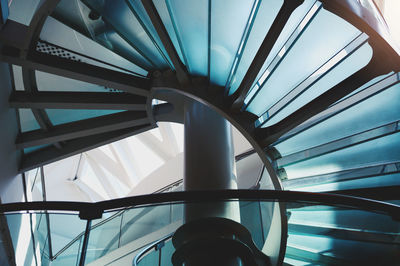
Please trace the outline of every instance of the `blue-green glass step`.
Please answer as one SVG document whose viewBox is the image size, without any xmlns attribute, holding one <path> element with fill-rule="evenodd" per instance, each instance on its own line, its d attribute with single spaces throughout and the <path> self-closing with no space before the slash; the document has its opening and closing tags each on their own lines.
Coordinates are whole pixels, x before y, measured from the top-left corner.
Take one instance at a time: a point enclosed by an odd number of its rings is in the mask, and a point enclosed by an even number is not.
<svg viewBox="0 0 400 266">
<path fill-rule="evenodd" d="M 160 41 L 156 35 L 153 35 L 155 31 L 152 25 L 151 26 L 147 17 L 143 13 L 143 9 L 139 3 L 129 2 L 122 0 L 105 1 L 95 0 L 84 0 L 84 3 L 90 8 L 94 10 L 101 15 L 103 20 L 104 20 L 114 28 L 127 41 L 144 57 L 146 58 L 153 67 L 161 69 L 170 67 L 170 64 L 163 48 L 161 48 Z M 134 13 L 130 7 L 133 7 Z M 135 8 L 141 8 L 138 10 Z"/>
<path fill-rule="evenodd" d="M 54 125 L 58 125 L 76 121 L 92 118 L 98 117 L 115 113 L 121 112 L 124 110 L 82 110 L 76 109 L 72 110 L 68 109 L 46 109 L 46 111 L 50 120 L 53 124 Z"/>
<path fill-rule="evenodd" d="M 40 128 L 40 126 L 36 120 L 31 110 L 32 109 L 25 109 L 22 108 L 18 109 L 20 124 L 21 132 L 25 132 L 35 130 Z"/>
<path fill-rule="evenodd" d="M 396 265 L 392 263 L 398 259 L 398 245 L 385 245 L 378 243 L 372 243 L 338 239 L 334 239 L 329 237 L 319 236 L 293 235 L 289 233 L 286 257 L 302 258 L 311 264 L 334 265 L 340 264 L 341 265 L 376 265 L 380 264 L 387 265 Z"/>
<path fill-rule="evenodd" d="M 90 39 L 92 39 L 101 45 L 131 62 L 146 69 L 151 69 L 151 66 L 147 60 L 134 49 L 108 24 L 99 18 L 97 19 L 90 19 L 89 16 L 91 11 L 85 4 L 80 1 L 71 1 L 65 0 L 60 2 L 50 16 L 66 25 L 72 29 L 84 35 Z"/>
<path fill-rule="evenodd" d="M 208 76 L 209 30 L 209 0 L 190 1 L 182 0 L 166 0 L 166 3 L 170 18 L 177 36 L 185 61 L 184 61 L 190 73 L 194 75 L 204 76 Z"/>
<path fill-rule="evenodd" d="M 245 101 L 248 105 L 246 110 L 260 116 L 279 99 L 301 82 L 359 35 L 360 31 L 350 24 L 337 16 L 323 9 L 320 9 L 303 33 L 289 51 L 285 51 L 285 55 L 277 67 L 270 70 L 268 74 L 260 84 L 260 88 L 258 89 L 256 94 L 252 94 L 247 97 Z M 250 99 L 254 99 L 249 102 Z"/>
<path fill-rule="evenodd" d="M 103 86 L 98 85 L 77 80 L 72 79 L 52 74 L 39 71 L 35 71 L 36 77 L 37 86 L 39 91 L 60 91 L 69 92 L 67 91 L 76 92 L 109 92 L 113 89 L 107 88 Z"/>
<path fill-rule="evenodd" d="M 276 123 L 297 110 L 312 100 L 333 87 L 368 64 L 368 63 L 372 57 L 372 49 L 369 44 L 365 44 L 353 51 L 347 51 L 345 48 L 339 52 L 331 59 L 314 72 L 290 92 L 284 96 L 277 100 L 288 98 L 289 93 L 293 93 L 294 94 L 299 93 L 297 97 L 280 110 L 274 111 L 278 114 L 269 119 L 268 115 L 262 120 L 263 127 L 267 127 Z M 267 111 L 271 112 L 273 107 L 280 108 L 273 104 Z M 315 83 L 310 85 L 310 81 Z M 303 93 L 299 92 L 303 89 Z M 264 117 L 265 113 L 261 116 Z M 330 67 L 334 67 L 331 70 Z M 297 88 L 300 91 L 296 91 Z"/>
<path fill-rule="evenodd" d="M 400 158 L 400 133 L 395 133 L 350 147 L 313 158 L 306 160 L 284 167 L 286 173 L 289 179 L 318 175 L 350 169 L 356 167 L 364 167 L 379 163 L 386 163 L 396 161 Z"/>
<path fill-rule="evenodd" d="M 240 46 L 243 46 L 243 37 L 246 33 L 245 31 L 248 24 L 252 23 L 252 15 L 258 7 L 259 1 L 249 0 L 223 0 L 219 1 L 211 1 L 210 12 L 209 36 L 210 40 L 209 46 L 210 52 L 209 72 L 210 82 L 219 86 L 225 86 L 233 64 L 236 59 L 237 55 L 241 53 Z"/>
<path fill-rule="evenodd" d="M 46 21 L 40 34 L 40 39 L 48 43 L 46 43 L 39 41 L 37 48 L 38 51 L 48 53 L 70 59 L 80 60 L 86 63 L 113 70 L 145 76 L 147 75 L 147 70 L 115 53 L 112 49 L 109 49 L 103 44 L 98 43 L 91 38 L 80 33 L 50 16 Z M 101 36 L 103 32 L 107 32 L 108 27 L 102 29 L 100 35 Z M 130 53 L 134 56 L 135 56 L 135 53 Z M 118 38 L 113 38 L 121 41 Z"/>
<path fill-rule="evenodd" d="M 333 140 L 348 136 L 382 125 L 396 121 L 400 118 L 400 105 L 398 105 L 400 98 L 400 83 L 378 93 L 366 99 L 315 125 L 274 146 L 280 153 L 283 156 L 329 142 Z"/>
<path fill-rule="evenodd" d="M 107 27 L 107 30 L 104 30 L 104 32 L 95 36 L 97 42 L 102 44 L 109 49 L 114 51 L 122 57 L 130 61 L 135 63 L 145 69 L 152 69 L 153 67 L 148 60 L 147 60 L 125 40 L 113 29 L 111 27 Z"/>
<path fill-rule="evenodd" d="M 326 228 L 349 229 L 360 231 L 388 233 L 399 234 L 400 228 L 398 222 L 392 219 L 391 217 L 376 213 L 359 210 L 343 209 L 339 209 L 335 207 L 322 209 L 314 208 L 311 207 L 303 211 L 302 208 L 293 208 L 288 210 L 290 213 L 288 222 L 289 224 L 304 225 L 316 227 Z"/>
<path fill-rule="evenodd" d="M 400 185 L 400 173 L 384 175 L 370 177 L 360 178 L 355 180 L 351 180 L 338 182 L 333 182 L 325 184 L 317 184 L 301 187 L 292 187 L 287 189 L 299 191 L 316 192 L 325 192 L 345 190 L 353 189 L 368 188 L 384 187 L 389 186 L 396 186 Z"/>
<path fill-rule="evenodd" d="M 271 0 L 269 1 L 260 1 L 258 10 L 257 9 L 252 22 L 250 31 L 247 39 L 243 45 L 243 50 L 238 64 L 236 73 L 232 78 L 229 85 L 229 94 L 234 93 L 238 88 L 242 80 L 266 35 L 279 11 L 283 4 L 284 0 Z M 303 4 L 294 11 L 290 17 L 272 49 L 255 81 L 257 81 L 275 56 L 289 37 L 293 31 L 298 25 L 307 12 L 315 2 L 314 0 L 306 0 Z"/>
</svg>

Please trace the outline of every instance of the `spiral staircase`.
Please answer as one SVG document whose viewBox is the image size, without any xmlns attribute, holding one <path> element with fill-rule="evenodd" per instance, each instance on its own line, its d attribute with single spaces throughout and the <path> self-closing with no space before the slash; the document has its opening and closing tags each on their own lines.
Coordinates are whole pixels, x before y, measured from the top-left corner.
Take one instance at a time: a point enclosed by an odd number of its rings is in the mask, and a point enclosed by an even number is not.
<svg viewBox="0 0 400 266">
<path fill-rule="evenodd" d="M 210 197 L 216 200 L 238 199 L 242 224 L 249 230 L 256 247 L 263 251 L 274 223 L 280 224 L 277 252 L 268 254 L 273 264 L 298 265 L 350 265 L 382 262 L 382 265 L 396 265 L 400 252 L 399 194 L 400 182 L 400 50 L 391 40 L 385 22 L 372 1 L 340 0 L 114 0 L 46 0 L 28 4 L 21 15 L 13 12 L 0 30 L 1 60 L 10 64 L 15 80 L 19 80 L 9 98 L 9 106 L 19 111 L 20 132 L 16 140 L 16 147 L 21 151 L 20 172 L 24 172 L 157 127 L 157 122 L 183 123 L 184 101 L 191 99 L 206 105 L 227 119 L 254 147 L 245 157 L 256 153 L 265 165 L 263 173 L 253 188 L 261 190 L 257 201 L 246 193 Z M 181 220 L 172 216 L 172 209 L 182 207 L 179 201 L 191 196 L 185 192 L 185 196 L 165 196 L 167 205 L 144 206 L 146 201 L 119 202 L 122 206 L 101 204 L 88 211 L 89 205 L 60 206 L 62 211 L 81 211 L 80 218 L 88 220 L 87 224 L 76 216 L 52 213 L 36 214 L 37 226 L 34 230 L 42 264 L 47 265 L 105 265 L 105 260 L 116 265 L 142 251 L 135 260 L 138 265 L 170 265 L 171 261 L 164 258 L 161 252 L 171 258 L 172 242 L 168 235 L 174 232 Z M 72 236 L 57 248 L 51 247 L 49 227 L 52 218 Z M 49 205 L 3 205 L 0 209 L 3 213 L 25 209 L 55 211 L 56 207 Z M 279 194 L 260 194 L 270 181 L 277 193 L 282 190 L 303 191 L 273 200 Z M 303 192 L 346 194 L 323 198 Z M 117 252 L 140 240 L 127 256 Z M 351 201 L 363 200 L 353 196 L 371 199 L 352 207 Z M 68 223 L 76 225 L 74 229 L 66 229 Z M 153 222 L 163 216 L 165 221 Z"/>
</svg>

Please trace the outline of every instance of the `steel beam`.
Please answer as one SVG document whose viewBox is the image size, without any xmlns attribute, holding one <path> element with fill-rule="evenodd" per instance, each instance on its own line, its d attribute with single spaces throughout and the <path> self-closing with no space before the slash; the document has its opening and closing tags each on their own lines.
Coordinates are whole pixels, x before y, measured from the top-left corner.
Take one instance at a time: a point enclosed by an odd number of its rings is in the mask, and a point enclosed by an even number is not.
<svg viewBox="0 0 400 266">
<path fill-rule="evenodd" d="M 348 97 L 330 106 L 330 107 L 314 116 L 292 130 L 278 139 L 273 145 L 275 145 L 292 137 L 302 132 L 307 129 L 312 127 L 341 112 L 381 92 L 390 87 L 400 83 L 400 73 L 395 73 L 383 79 Z"/>
<path fill-rule="evenodd" d="M 175 47 L 172 42 L 159 14 L 158 13 L 153 1 L 145 0 L 141 0 L 142 3 L 153 25 L 156 30 L 159 37 L 167 52 L 170 59 L 171 60 L 176 71 L 177 77 L 181 84 L 189 84 L 189 77 L 187 73 L 187 69 L 180 59 Z"/>
<path fill-rule="evenodd" d="M 317 225 L 298 224 L 289 222 L 289 229 L 290 235 L 309 235 L 329 237 L 335 239 L 340 239 L 371 243 L 376 243 L 398 245 L 400 244 L 400 240 L 396 238 L 398 238 L 398 234 L 394 233 L 380 232 L 369 232 L 365 230 L 360 231 L 359 229 L 346 228 L 340 227 L 332 227 L 334 226 L 315 224 Z"/>
<path fill-rule="evenodd" d="M 144 96 L 149 95 L 150 83 L 149 79 L 138 77 L 117 71 L 100 67 L 93 65 L 67 59 L 44 53 L 34 51 L 29 54 L 26 59 L 19 57 L 22 51 L 14 47 L 8 46 L 2 48 L 0 59 L 9 63 L 22 66 L 29 69 L 41 71 L 61 76 L 99 85 L 110 88 L 118 89 L 126 92 Z"/>
<path fill-rule="evenodd" d="M 352 42 L 338 52 L 331 58 L 320 67 L 311 74 L 297 86 L 285 95 L 272 106 L 258 119 L 256 123 L 256 127 L 261 126 L 278 113 L 299 96 L 327 74 L 356 51 L 364 44 L 368 41 L 368 36 L 365 34 L 361 34 L 352 41 Z"/>
<path fill-rule="evenodd" d="M 288 179 L 283 182 L 284 187 L 288 189 L 298 188 L 324 184 L 334 183 L 339 182 L 366 178 L 370 177 L 400 173 L 400 162 L 393 162 L 367 166 L 363 166 L 363 167 L 345 170 L 337 172 L 319 175 L 311 176 L 304 177 L 295 179 Z"/>
<path fill-rule="evenodd" d="M 47 164 L 84 152 L 115 141 L 141 133 L 154 128 L 154 125 L 147 125 L 137 126 L 118 130 L 110 132 L 98 134 L 66 141 L 62 149 L 57 149 L 51 146 L 30 153 L 23 156 L 20 168 L 20 172 L 25 172 L 46 164 Z"/>
<path fill-rule="evenodd" d="M 261 69 L 283 29 L 293 11 L 305 1 L 303 0 L 285 0 L 275 19 L 257 52 L 254 58 L 239 87 L 232 96 L 233 101 L 232 108 L 235 110 L 240 110 L 243 106 L 244 100 L 247 94 L 250 90 L 253 83 Z"/>
<path fill-rule="evenodd" d="M 282 136 L 305 121 L 321 112 L 336 102 L 343 98 L 363 85 L 376 76 L 385 73 L 387 69 L 376 69 L 374 66 L 374 62 L 378 58 L 374 57 L 369 64 L 360 70 L 353 74 L 330 89 L 303 106 L 293 113 L 275 124 L 265 128 L 258 128 L 255 130 L 255 134 L 258 141 L 259 145 L 266 148 L 271 144 L 276 141 Z"/>
<path fill-rule="evenodd" d="M 277 166 L 279 168 L 298 162 L 316 157 L 332 152 L 350 147 L 356 145 L 392 134 L 400 131 L 400 121 L 391 123 L 355 134 L 323 144 L 305 150 L 290 154 L 281 158 L 276 160 Z"/>
<path fill-rule="evenodd" d="M 10 106 L 14 108 L 54 109 L 81 109 L 114 110 L 128 110 L 133 111 L 146 110 L 146 97 L 123 93 L 112 93 L 90 92 L 38 92 L 33 94 L 23 91 L 16 91 L 11 94 L 9 101 Z"/>
<path fill-rule="evenodd" d="M 122 129 L 148 124 L 150 123 L 145 111 L 127 111 L 118 113 L 72 122 L 54 126 L 49 131 L 37 130 L 22 133 L 17 137 L 16 144 L 17 148 L 19 149 L 42 145 L 50 144 L 71 139 L 79 138 Z"/>
</svg>

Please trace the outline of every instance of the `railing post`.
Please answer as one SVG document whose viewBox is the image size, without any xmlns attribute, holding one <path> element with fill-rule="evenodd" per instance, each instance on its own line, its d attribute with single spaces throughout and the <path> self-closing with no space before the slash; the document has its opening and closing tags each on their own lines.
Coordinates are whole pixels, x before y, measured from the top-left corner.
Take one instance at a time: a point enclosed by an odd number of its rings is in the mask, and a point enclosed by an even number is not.
<svg viewBox="0 0 400 266">
<path fill-rule="evenodd" d="M 81 251 L 80 261 L 79 262 L 79 266 L 84 266 L 85 262 L 87 249 L 88 245 L 88 243 L 91 227 L 91 221 L 93 220 L 87 220 L 85 232 L 83 241 Z"/>
</svg>

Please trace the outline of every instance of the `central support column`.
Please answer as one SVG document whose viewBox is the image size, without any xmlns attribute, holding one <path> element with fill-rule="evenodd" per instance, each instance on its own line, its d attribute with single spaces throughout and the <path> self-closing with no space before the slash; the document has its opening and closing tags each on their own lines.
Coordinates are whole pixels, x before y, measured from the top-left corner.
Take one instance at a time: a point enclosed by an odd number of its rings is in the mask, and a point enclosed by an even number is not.
<svg viewBox="0 0 400 266">
<path fill-rule="evenodd" d="M 240 222 L 240 214 L 239 201 L 220 201 L 218 202 L 207 202 L 185 203 L 184 212 L 184 223 L 174 234 L 172 240 L 175 250 L 172 259 L 173 265 L 199 266 L 208 265 L 228 266 L 251 265 L 269 265 L 268 258 L 257 249 L 248 230 Z M 185 104 L 185 112 L 184 116 L 185 128 L 184 152 L 185 156 L 184 187 L 184 191 L 197 191 L 216 190 L 237 189 L 233 144 L 231 126 L 227 120 L 213 110 L 198 102 L 190 101 Z"/>
<path fill-rule="evenodd" d="M 186 103 L 184 116 L 185 130 L 184 144 L 185 160 L 184 185 L 185 190 L 233 189 L 236 189 L 236 179 L 233 173 L 234 163 L 234 154 L 231 127 L 228 121 L 216 112 L 203 104 L 191 101 Z"/>
<path fill-rule="evenodd" d="M 202 190 L 210 190 L 237 189 L 236 177 L 234 173 L 235 166 L 233 142 L 232 137 L 231 126 L 229 122 L 215 111 L 200 103 L 192 101 L 185 103 L 185 109 L 184 120 L 185 124 L 184 131 L 184 180 L 183 185 L 185 191 Z M 185 220 L 189 221 L 201 218 L 210 217 L 222 217 L 235 220 L 240 223 L 239 207 L 237 203 L 223 203 L 211 206 L 193 206 L 193 208 L 187 207 L 185 210 Z"/>
<path fill-rule="evenodd" d="M 230 123 L 215 111 L 200 103 L 189 100 L 185 105 L 184 121 L 185 125 L 184 134 L 184 180 L 183 185 L 185 191 L 212 190 L 237 189 L 236 177 L 234 173 L 234 154 L 231 129 Z M 177 230 L 173 238 L 173 242 L 176 249 L 172 259 L 174 265 L 187 265 L 191 266 L 204 265 L 219 265 L 236 266 L 240 265 L 240 258 L 236 255 L 228 252 L 235 238 L 236 226 L 240 220 L 239 206 L 237 202 L 210 202 L 186 203 L 184 209 L 184 225 Z"/>
</svg>

